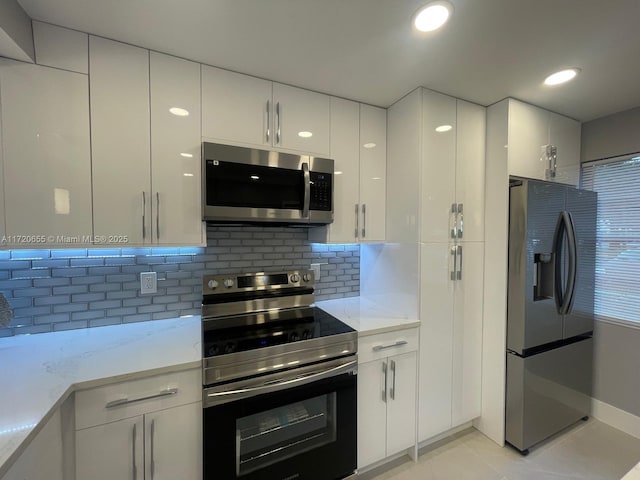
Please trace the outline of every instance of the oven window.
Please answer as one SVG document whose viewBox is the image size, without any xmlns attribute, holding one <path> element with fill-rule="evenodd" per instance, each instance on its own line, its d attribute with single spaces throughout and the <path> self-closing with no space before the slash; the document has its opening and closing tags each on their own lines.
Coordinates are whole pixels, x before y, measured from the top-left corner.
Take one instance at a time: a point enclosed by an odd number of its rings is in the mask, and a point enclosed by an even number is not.
<svg viewBox="0 0 640 480">
<path fill-rule="evenodd" d="M 208 160 L 206 166 L 206 201 L 208 206 L 242 207 L 259 208 L 303 210 L 304 198 L 304 175 L 302 170 L 297 170 L 229 162 Z"/>
<path fill-rule="evenodd" d="M 336 393 L 334 392 L 240 418 L 236 422 L 236 475 L 239 477 L 261 468 L 336 441 Z"/>
</svg>

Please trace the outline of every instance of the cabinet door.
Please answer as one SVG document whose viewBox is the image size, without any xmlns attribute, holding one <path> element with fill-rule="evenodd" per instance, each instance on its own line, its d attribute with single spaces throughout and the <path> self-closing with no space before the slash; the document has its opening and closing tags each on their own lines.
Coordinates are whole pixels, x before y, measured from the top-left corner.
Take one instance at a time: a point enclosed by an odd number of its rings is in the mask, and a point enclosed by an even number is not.
<svg viewBox="0 0 640 480">
<path fill-rule="evenodd" d="M 580 122 L 558 114 L 550 113 L 549 118 L 550 144 L 556 147 L 557 151 L 556 167 L 556 176 L 553 181 L 570 184 L 578 186 L 580 177 L 580 156 L 581 134 L 581 126 Z"/>
<path fill-rule="evenodd" d="M 153 207 L 151 236 L 156 244 L 181 244 L 194 245 L 202 243 L 201 185 L 200 136 L 200 64 L 151 51 L 150 62 L 151 123 L 152 196 L 151 200 Z M 182 108 L 188 115 L 176 115 L 171 113 L 171 108 Z"/>
<path fill-rule="evenodd" d="M 202 480 L 202 404 L 198 402 L 151 413 L 145 415 L 145 465 L 146 477 L 150 479 L 165 480 L 179 479 L 184 480 Z"/>
<path fill-rule="evenodd" d="M 364 105 L 360 105 L 360 184 L 361 224 L 362 241 L 384 241 L 386 225 L 386 109 Z"/>
<path fill-rule="evenodd" d="M 357 216 L 359 212 L 359 107 L 358 103 L 333 97 L 331 97 L 331 152 L 330 157 L 335 161 L 334 170 L 334 221 L 328 228 L 330 242 L 353 243 L 361 233 L 356 231 Z"/>
<path fill-rule="evenodd" d="M 453 332 L 454 281 L 450 280 L 450 273 L 454 270 L 453 263 L 452 246 L 446 243 L 421 245 L 421 307 L 419 383 L 419 432 L 418 441 L 422 441 L 448 430 L 451 426 L 452 376 Z"/>
<path fill-rule="evenodd" d="M 416 439 L 416 402 L 417 356 L 415 351 L 406 354 L 389 357 L 388 391 L 389 395 L 387 414 L 387 456 L 395 454 L 413 446 Z"/>
<path fill-rule="evenodd" d="M 455 198 L 458 206 L 462 205 L 462 212 L 458 213 L 458 223 L 457 228 L 459 240 L 467 241 L 484 241 L 484 204 L 485 182 L 485 149 L 486 127 L 486 108 L 465 101 L 457 100 L 457 136 L 456 159 L 456 189 Z"/>
<path fill-rule="evenodd" d="M 462 251 L 462 261 L 459 257 L 459 266 L 462 279 L 455 282 L 455 290 L 453 342 L 452 426 L 457 426 L 479 416 L 481 407 L 481 375 L 483 308 L 484 245 L 485 244 L 481 242 L 465 242 L 461 245 Z"/>
<path fill-rule="evenodd" d="M 139 416 L 107 424 L 76 431 L 76 480 L 142 480 L 144 476 L 143 427 L 143 417 Z"/>
<path fill-rule="evenodd" d="M 508 174 L 544 180 L 548 165 L 543 156 L 545 146 L 549 144 L 549 112 L 540 108 L 514 100 L 510 100 L 509 105 Z"/>
<path fill-rule="evenodd" d="M 357 412 L 358 418 L 357 426 L 358 444 L 358 468 L 362 468 L 386 457 L 386 426 L 387 404 L 383 398 L 386 386 L 383 365 L 387 365 L 387 377 L 388 375 L 388 364 L 386 359 L 364 363 L 358 365 L 358 408 Z"/>
<path fill-rule="evenodd" d="M 202 136 L 214 141 L 219 140 L 223 142 L 258 145 L 263 146 L 271 145 L 273 141 L 273 128 L 270 121 L 273 117 L 272 90 L 272 82 L 208 66 L 202 64 Z"/>
<path fill-rule="evenodd" d="M 92 36 L 89 41 L 90 55 L 90 83 L 94 232 L 95 236 L 127 235 L 131 244 L 151 243 L 150 135 L 149 78 L 149 51 L 140 48 Z"/>
<path fill-rule="evenodd" d="M 456 99 L 433 91 L 423 90 L 423 110 L 422 179 L 421 202 L 422 206 L 421 229 L 421 237 L 423 242 L 447 242 L 450 238 L 450 231 L 453 224 L 452 205 L 455 201 L 456 149 Z"/>
<path fill-rule="evenodd" d="M 330 97 L 322 94 L 277 83 L 273 83 L 273 99 L 275 110 L 274 145 L 278 147 L 310 153 L 328 157 L 330 150 Z"/>
<path fill-rule="evenodd" d="M 387 229 L 386 238 L 388 242 L 420 242 L 420 223 L 419 219 L 421 190 L 420 186 L 421 146 L 422 89 L 416 89 L 393 105 L 388 110 L 388 142 L 387 195 L 386 199 L 387 215 Z"/>
<path fill-rule="evenodd" d="M 63 467 L 62 432 L 60 411 L 56 410 L 52 417 L 26 448 L 21 455 L 2 478 L 2 480 L 63 480 Z"/>
<path fill-rule="evenodd" d="M 55 244 L 58 236 L 91 236 L 91 163 L 89 133 L 88 76 L 61 70 L 19 62 L 1 61 L 0 66 L 2 117 L 4 198 L 6 215 L 6 230 L 9 235 L 45 235 L 49 244 Z"/>
</svg>

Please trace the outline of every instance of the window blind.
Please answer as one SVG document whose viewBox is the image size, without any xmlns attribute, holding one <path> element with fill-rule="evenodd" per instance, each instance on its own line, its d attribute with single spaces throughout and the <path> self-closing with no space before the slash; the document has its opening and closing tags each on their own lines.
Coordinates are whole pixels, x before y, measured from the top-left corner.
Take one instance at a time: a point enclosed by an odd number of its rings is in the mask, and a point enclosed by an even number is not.
<svg viewBox="0 0 640 480">
<path fill-rule="evenodd" d="M 598 192 L 598 211 L 596 257 L 595 302 L 595 313 L 601 316 L 629 321 L 640 322 L 640 153 L 612 160 L 585 163 L 582 167 L 581 187 Z"/>
</svg>

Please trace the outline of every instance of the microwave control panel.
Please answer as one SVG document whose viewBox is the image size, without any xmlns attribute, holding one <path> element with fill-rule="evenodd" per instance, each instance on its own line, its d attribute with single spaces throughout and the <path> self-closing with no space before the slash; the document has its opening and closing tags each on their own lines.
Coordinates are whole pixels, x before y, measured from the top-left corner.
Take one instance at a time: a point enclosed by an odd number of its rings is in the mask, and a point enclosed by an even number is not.
<svg viewBox="0 0 640 480">
<path fill-rule="evenodd" d="M 332 174 L 313 172 L 310 172 L 310 210 L 332 211 Z"/>
</svg>

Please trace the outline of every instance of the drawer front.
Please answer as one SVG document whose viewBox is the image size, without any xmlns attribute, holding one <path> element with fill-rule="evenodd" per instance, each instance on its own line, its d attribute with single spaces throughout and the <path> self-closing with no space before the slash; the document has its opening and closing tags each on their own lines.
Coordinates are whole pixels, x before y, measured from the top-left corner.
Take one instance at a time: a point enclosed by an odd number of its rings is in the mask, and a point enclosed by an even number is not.
<svg viewBox="0 0 640 480">
<path fill-rule="evenodd" d="M 395 331 L 372 335 L 359 337 L 358 342 L 358 361 L 361 363 L 418 350 L 419 340 L 419 334 L 418 327 L 414 327 Z"/>
<path fill-rule="evenodd" d="M 200 401 L 202 397 L 201 368 L 164 374 L 129 381 L 121 382 L 76 392 L 75 396 L 76 414 L 76 430 L 107 423 L 162 409 Z"/>
</svg>

